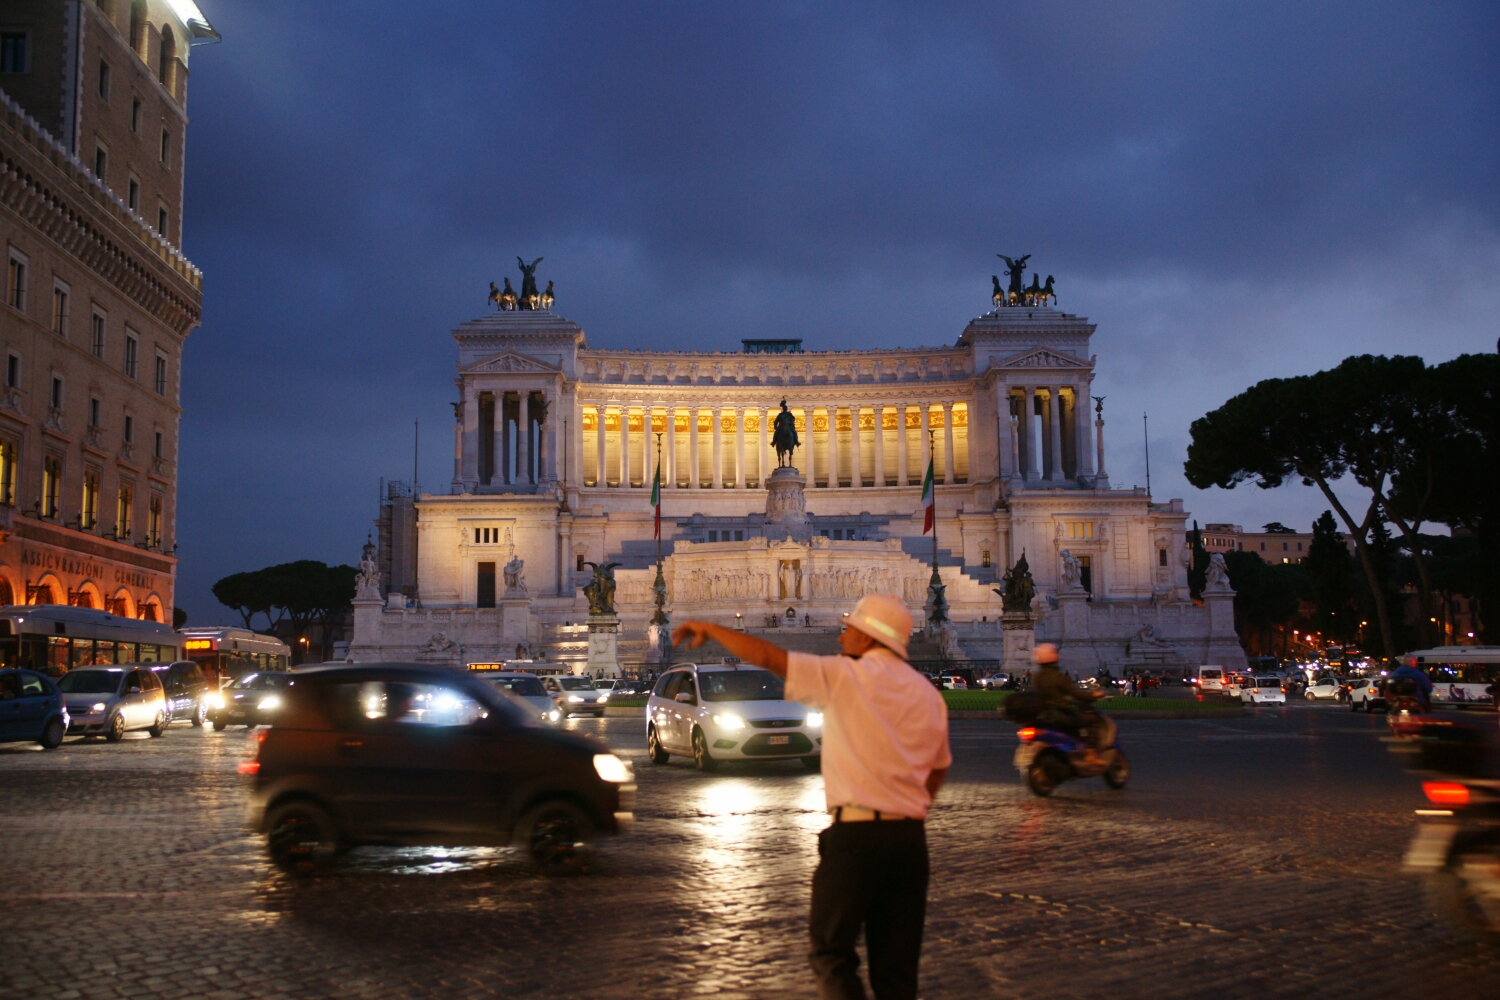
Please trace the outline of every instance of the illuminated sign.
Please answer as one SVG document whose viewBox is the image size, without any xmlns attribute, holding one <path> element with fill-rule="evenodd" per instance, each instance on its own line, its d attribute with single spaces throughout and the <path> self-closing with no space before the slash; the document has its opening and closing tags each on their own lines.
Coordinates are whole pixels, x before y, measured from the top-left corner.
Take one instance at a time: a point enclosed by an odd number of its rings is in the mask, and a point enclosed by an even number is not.
<svg viewBox="0 0 1500 1000">
<path fill-rule="evenodd" d="M 214 648 L 213 640 L 196 639 L 190 639 L 185 642 L 185 648 L 190 651 L 197 650 L 210 650 Z"/>
<path fill-rule="evenodd" d="M 505 669 L 505 663 L 471 663 L 467 665 L 469 671 L 500 671 Z"/>
</svg>

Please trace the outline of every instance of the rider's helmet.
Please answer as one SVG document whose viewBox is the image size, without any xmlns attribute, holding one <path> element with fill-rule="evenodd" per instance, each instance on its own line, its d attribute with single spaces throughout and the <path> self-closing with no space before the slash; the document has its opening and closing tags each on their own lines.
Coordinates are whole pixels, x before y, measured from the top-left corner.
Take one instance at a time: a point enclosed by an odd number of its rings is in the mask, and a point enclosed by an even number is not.
<svg viewBox="0 0 1500 1000">
<path fill-rule="evenodd" d="M 1032 661 L 1038 665 L 1057 664 L 1059 657 L 1057 645 L 1050 643 L 1042 643 L 1035 646 L 1032 652 Z"/>
</svg>

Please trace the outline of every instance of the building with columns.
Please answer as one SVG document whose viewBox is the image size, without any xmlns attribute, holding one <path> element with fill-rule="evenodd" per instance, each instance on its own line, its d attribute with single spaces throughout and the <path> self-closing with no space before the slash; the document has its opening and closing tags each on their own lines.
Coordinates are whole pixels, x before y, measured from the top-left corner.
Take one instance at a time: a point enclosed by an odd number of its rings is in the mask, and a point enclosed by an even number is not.
<svg viewBox="0 0 1500 1000">
<path fill-rule="evenodd" d="M 581 326 L 548 311 L 499 311 L 458 326 L 453 474 L 448 493 L 411 496 L 394 487 L 380 515 L 385 604 L 356 611 L 355 658 L 420 655 L 483 662 L 522 654 L 580 661 L 587 604 L 578 590 L 592 575 L 584 563 L 617 563 L 622 659 L 641 659 L 657 561 L 650 496 L 659 459 L 662 477 L 663 561 L 671 616 L 708 618 L 738 626 L 837 630 L 841 614 L 870 589 L 901 594 L 921 626 L 935 557 L 964 652 L 976 658 L 999 657 L 1001 600 L 992 588 L 1024 552 L 1038 588 L 1036 638 L 1065 641 L 1065 661 L 1078 670 L 1153 661 L 1178 664 L 1243 659 L 1231 626 L 1188 598 L 1185 513 L 1181 501 L 1155 502 L 1141 488 L 1113 489 L 1106 471 L 1103 416 L 1089 403 L 1096 362 L 1089 348 L 1095 328 L 1086 318 L 1049 308 L 1004 307 L 969 322 L 950 347 L 803 352 L 798 341 L 747 341 L 743 352 L 668 352 L 593 347 Z M 790 460 L 805 481 L 806 530 L 796 538 L 768 519 L 766 480 L 776 466 L 770 426 L 783 401 L 795 417 L 800 443 Z M 1073 612 L 1073 635 L 1063 635 L 1064 551 L 1077 561 L 1084 612 Z M 930 459 L 936 476 L 936 537 L 924 536 L 921 485 Z M 517 586 L 498 582 L 513 559 L 524 564 Z"/>
</svg>

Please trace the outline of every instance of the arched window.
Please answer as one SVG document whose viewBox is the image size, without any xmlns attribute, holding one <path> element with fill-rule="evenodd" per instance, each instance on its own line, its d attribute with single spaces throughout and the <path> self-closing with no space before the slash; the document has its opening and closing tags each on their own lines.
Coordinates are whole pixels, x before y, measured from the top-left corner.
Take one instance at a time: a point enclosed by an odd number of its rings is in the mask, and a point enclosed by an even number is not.
<svg viewBox="0 0 1500 1000">
<path fill-rule="evenodd" d="M 159 51 L 159 60 L 158 77 L 160 83 L 175 95 L 176 63 L 176 54 L 175 37 L 170 26 L 163 25 Z"/>
<path fill-rule="evenodd" d="M 11 606 L 15 604 L 13 589 L 9 580 L 0 577 L 0 606 Z"/>
<path fill-rule="evenodd" d="M 129 36 L 131 47 L 144 61 L 147 57 L 148 31 L 149 24 L 146 0 L 133 0 L 130 13 Z"/>
</svg>

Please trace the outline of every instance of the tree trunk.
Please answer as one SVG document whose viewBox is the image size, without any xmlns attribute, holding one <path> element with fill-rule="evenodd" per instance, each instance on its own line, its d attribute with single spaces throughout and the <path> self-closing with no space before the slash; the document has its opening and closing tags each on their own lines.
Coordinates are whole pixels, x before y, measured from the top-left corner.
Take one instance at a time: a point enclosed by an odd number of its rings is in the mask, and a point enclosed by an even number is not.
<svg viewBox="0 0 1500 1000">
<path fill-rule="evenodd" d="M 1383 582 L 1379 580 L 1368 546 L 1366 537 L 1380 509 L 1377 491 L 1372 501 L 1362 524 L 1356 525 L 1348 512 L 1324 478 L 1313 475 L 1314 480 L 1347 527 L 1353 540 L 1375 602 L 1378 621 L 1386 657 L 1396 656 L 1394 637 Z"/>
</svg>

